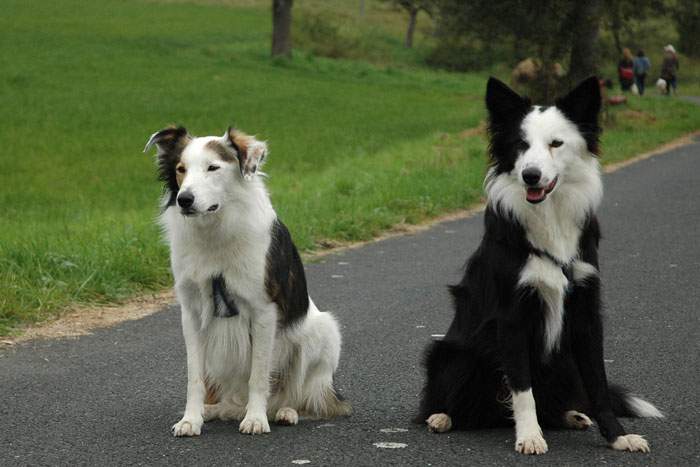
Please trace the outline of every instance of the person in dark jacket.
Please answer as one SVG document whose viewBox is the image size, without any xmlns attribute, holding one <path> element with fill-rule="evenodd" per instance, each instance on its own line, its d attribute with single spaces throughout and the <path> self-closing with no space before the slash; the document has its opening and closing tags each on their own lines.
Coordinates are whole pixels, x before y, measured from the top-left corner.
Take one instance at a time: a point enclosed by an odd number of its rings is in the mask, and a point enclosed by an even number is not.
<svg viewBox="0 0 700 467">
<path fill-rule="evenodd" d="M 623 48 L 623 55 L 622 59 L 618 62 L 618 75 L 620 84 L 622 91 L 629 91 L 631 87 L 634 82 L 634 69 L 633 56 L 629 48 Z"/>
<path fill-rule="evenodd" d="M 675 48 L 670 44 L 664 47 L 664 57 L 661 72 L 661 78 L 665 80 L 667 84 L 666 89 L 666 94 L 670 96 L 672 89 L 675 95 L 677 84 L 677 75 L 679 68 L 679 64 Z"/>
<path fill-rule="evenodd" d="M 647 73 L 650 68 L 651 64 L 649 58 L 645 56 L 644 52 L 641 50 L 639 50 L 636 57 L 634 58 L 633 63 L 634 79 L 640 96 L 644 94 L 645 88 L 645 82 Z"/>
</svg>

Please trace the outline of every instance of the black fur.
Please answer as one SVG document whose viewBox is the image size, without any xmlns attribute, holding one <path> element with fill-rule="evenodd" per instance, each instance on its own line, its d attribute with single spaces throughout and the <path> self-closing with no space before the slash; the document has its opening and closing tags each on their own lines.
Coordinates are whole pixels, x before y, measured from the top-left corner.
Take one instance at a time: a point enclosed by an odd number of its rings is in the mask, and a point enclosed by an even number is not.
<svg viewBox="0 0 700 467">
<path fill-rule="evenodd" d="M 162 181 L 164 185 L 163 189 L 168 198 L 164 207 L 165 208 L 176 205 L 176 200 L 179 189 L 176 177 L 176 167 L 180 160 L 182 152 L 191 139 L 191 138 L 184 126 L 165 128 L 154 135 L 153 141 L 158 147 L 158 178 Z"/>
<path fill-rule="evenodd" d="M 490 115 L 488 128 L 491 136 L 489 148 L 491 156 L 491 165 L 496 168 L 496 175 L 506 172 L 510 172 L 513 168 L 519 152 L 527 149 L 527 143 L 523 140 L 520 130 L 521 121 L 531 110 L 531 103 L 529 99 L 518 95 L 502 82 L 491 77 L 487 83 L 486 106 Z M 498 153 L 498 158 L 494 157 Z"/>
<path fill-rule="evenodd" d="M 268 294 L 278 306 L 281 313 L 279 326 L 289 326 L 297 322 L 306 315 L 309 305 L 307 286 L 303 264 L 289 232 L 284 224 L 279 220 L 274 221 L 271 232 L 272 240 L 267 255 L 267 265 L 265 285 Z"/>
<path fill-rule="evenodd" d="M 633 415 L 625 403 L 626 390 L 608 386 L 603 359 L 603 337 L 599 278 L 595 275 L 571 284 L 564 301 L 564 322 L 559 346 L 549 354 L 544 347 L 544 304 L 536 288 L 518 285 L 519 275 L 531 253 L 552 259 L 568 275 L 567 267 L 546 252 L 535 251 L 527 239 L 525 229 L 512 216 L 502 212 L 500 207 L 489 204 L 484 215 L 485 232 L 479 247 L 468 260 L 462 280 L 450 288 L 455 308 L 454 318 L 443 340 L 429 344 L 425 355 L 426 381 L 416 422 L 422 422 L 435 413 L 448 413 L 455 429 L 471 429 L 512 425 L 512 413 L 507 401 L 511 391 L 523 391 L 532 388 L 540 425 L 548 427 L 563 427 L 565 411 L 577 410 L 595 418 L 604 437 L 610 442 L 626 432 L 615 417 Z M 523 118 L 531 109 L 529 101 L 517 95 L 501 82 L 491 79 L 488 84 L 486 101 L 489 113 L 491 163 L 498 173 L 512 170 L 522 138 L 520 127 Z M 597 112 L 599 108 L 599 89 L 588 80 L 556 104 L 586 133 L 589 146 L 597 143 Z M 598 268 L 599 225 L 595 215 L 590 213 L 581 231 L 577 258 Z M 588 104 L 584 96 L 597 102 Z"/>
<path fill-rule="evenodd" d="M 591 153 L 599 155 L 599 140 L 602 129 L 599 124 L 598 117 L 602 104 L 599 81 L 596 77 L 590 77 L 582 82 L 568 94 L 564 97 L 556 100 L 556 107 L 560 110 L 572 121 L 577 125 L 579 131 L 583 136 L 586 141 L 588 149 Z"/>
<path fill-rule="evenodd" d="M 212 292 L 214 307 L 214 316 L 224 318 L 238 316 L 240 312 L 233 298 L 229 293 L 223 275 L 218 275 L 212 279 Z"/>
</svg>

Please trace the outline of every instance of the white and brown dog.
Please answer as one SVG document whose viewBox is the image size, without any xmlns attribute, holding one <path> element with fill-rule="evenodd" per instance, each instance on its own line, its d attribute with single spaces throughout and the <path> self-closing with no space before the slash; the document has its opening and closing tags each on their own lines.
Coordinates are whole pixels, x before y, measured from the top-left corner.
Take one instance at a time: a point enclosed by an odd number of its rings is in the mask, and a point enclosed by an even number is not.
<svg viewBox="0 0 700 467">
<path fill-rule="evenodd" d="M 337 395 L 333 385 L 333 376 L 339 361 L 341 338 L 337 322 L 330 313 L 319 311 L 308 295 L 303 265 L 288 231 L 273 209 L 259 169 L 267 154 L 266 144 L 233 128 L 222 137 L 191 137 L 184 127 L 163 129 L 152 135 L 144 151 L 156 145 L 159 174 L 165 186 L 163 211 L 160 220 L 169 242 L 176 294 L 180 305 L 188 368 L 187 399 L 184 417 L 171 428 L 175 436 L 199 436 L 204 421 L 219 418 L 241 420 L 239 432 L 250 434 L 269 433 L 268 415 L 282 425 L 296 425 L 300 413 L 317 419 L 350 414 L 350 405 Z"/>
</svg>

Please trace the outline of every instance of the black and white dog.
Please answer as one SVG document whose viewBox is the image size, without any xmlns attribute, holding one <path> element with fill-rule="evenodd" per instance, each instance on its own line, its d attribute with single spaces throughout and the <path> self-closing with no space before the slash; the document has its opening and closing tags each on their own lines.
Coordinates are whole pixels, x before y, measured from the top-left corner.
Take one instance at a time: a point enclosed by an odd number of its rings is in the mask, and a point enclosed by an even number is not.
<svg viewBox="0 0 700 467">
<path fill-rule="evenodd" d="M 604 365 L 598 251 L 600 232 L 596 212 L 602 198 L 602 183 L 597 159 L 600 128 L 598 122 L 601 100 L 598 82 L 594 77 L 585 81 L 551 107 L 535 106 L 492 77 L 488 82 L 486 98 L 489 120 L 491 166 L 485 180 L 487 199 L 484 236 L 478 250 L 470 257 L 462 281 L 451 289 L 457 311 L 444 340 L 431 343 L 426 354 L 427 378 L 418 419 L 426 422 L 430 431 L 443 432 L 450 430 L 516 425 L 515 451 L 526 454 L 540 454 L 548 451 L 540 426 L 583 429 L 593 425 L 587 414 L 598 423 L 600 431 L 613 449 L 649 452 L 647 441 L 639 435 L 627 434 L 616 416 L 659 417 L 663 415 L 652 404 L 618 387 L 608 385 Z"/>
<path fill-rule="evenodd" d="M 302 262 L 287 230 L 275 213 L 259 170 L 267 154 L 267 144 L 232 128 L 222 137 L 191 137 L 183 127 L 164 129 L 152 135 L 144 150 L 157 145 L 159 175 L 165 186 L 164 206 L 161 219 L 171 250 L 171 264 L 180 305 L 188 368 L 187 399 L 184 417 L 171 428 L 175 436 L 199 436 L 204 421 L 216 418 L 241 420 L 239 432 L 251 434 L 269 433 L 268 415 L 280 424 L 295 425 L 300 414 L 322 418 L 350 414 L 350 405 L 339 398 L 333 388 L 333 376 L 339 362 L 341 339 L 338 324 L 330 313 L 319 311 L 309 297 Z"/>
</svg>

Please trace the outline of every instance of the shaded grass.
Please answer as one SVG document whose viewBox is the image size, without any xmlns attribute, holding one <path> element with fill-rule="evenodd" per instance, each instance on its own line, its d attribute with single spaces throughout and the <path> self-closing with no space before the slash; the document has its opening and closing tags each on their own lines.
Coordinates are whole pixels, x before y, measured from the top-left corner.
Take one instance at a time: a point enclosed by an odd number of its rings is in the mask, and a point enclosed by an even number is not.
<svg viewBox="0 0 700 467">
<path fill-rule="evenodd" d="M 162 5 L 154 2 L 103 0 L 98 2 L 6 0 L 0 23 L 5 40 L 0 41 L 0 139 L 3 143 L 3 168 L 0 172 L 0 284 L 0 335 L 21 324 L 44 319 L 74 302 L 106 303 L 121 300 L 141 291 L 162 288 L 170 282 L 166 250 L 154 222 L 160 190 L 151 158 L 140 153 L 149 134 L 170 123 L 185 123 L 193 134 L 220 134 L 232 123 L 269 141 L 271 156 L 266 169 L 274 203 L 301 250 L 312 250 L 325 241 L 365 240 L 398 223 L 413 223 L 470 204 L 479 198 L 485 165 L 485 142 L 481 136 L 459 137 L 460 130 L 477 126 L 485 116 L 481 99 L 486 76 L 450 74 L 415 68 L 376 67 L 362 62 L 320 59 L 299 50 L 292 61 L 268 60 L 269 12 L 258 7 L 199 4 Z M 627 157 L 700 126 L 698 114 L 692 104 L 647 99 L 631 102 L 630 107 L 657 117 L 632 124 L 618 115 L 611 118 L 611 130 L 603 137 L 608 161 Z"/>
</svg>

